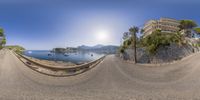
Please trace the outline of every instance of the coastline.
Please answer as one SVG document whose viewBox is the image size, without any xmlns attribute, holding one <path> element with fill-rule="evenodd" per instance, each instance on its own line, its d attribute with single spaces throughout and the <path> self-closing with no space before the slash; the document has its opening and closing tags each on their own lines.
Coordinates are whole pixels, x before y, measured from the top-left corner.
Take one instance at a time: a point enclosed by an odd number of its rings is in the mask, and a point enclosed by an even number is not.
<svg viewBox="0 0 200 100">
<path fill-rule="evenodd" d="M 36 62 L 34 58 L 28 57 L 20 54 L 16 54 L 16 53 L 11 51 L 11 53 L 15 53 L 13 54 L 28 67 L 37 72 L 45 75 L 56 77 L 65 77 L 77 75 L 89 70 L 94 67 L 102 61 L 105 57 L 105 56 L 102 57 L 94 61 L 89 62 L 81 64 L 82 65 L 66 66 L 55 66 L 45 65 L 38 62 L 39 61 L 41 60 L 36 59 Z M 44 62 L 46 62 L 45 60 Z"/>
<path fill-rule="evenodd" d="M 64 53 L 59 53 L 53 54 L 55 53 L 50 53 L 50 51 L 48 50 L 25 50 L 27 51 L 23 51 L 23 53 L 20 53 L 24 56 L 27 57 L 32 60 L 32 59 L 48 65 L 55 65 L 68 66 L 79 65 L 90 62 L 91 61 L 95 60 L 105 55 L 106 54 L 99 54 L 95 52 L 93 52 L 87 51 L 89 52 L 83 51 L 73 52 L 69 53 L 71 52 L 66 53 L 62 54 Z"/>
</svg>

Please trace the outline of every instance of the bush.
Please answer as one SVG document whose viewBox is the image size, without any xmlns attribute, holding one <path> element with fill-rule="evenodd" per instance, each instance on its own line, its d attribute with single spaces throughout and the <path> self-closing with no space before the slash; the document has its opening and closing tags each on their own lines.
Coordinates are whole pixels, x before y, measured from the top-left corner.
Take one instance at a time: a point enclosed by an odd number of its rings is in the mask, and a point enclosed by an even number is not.
<svg viewBox="0 0 200 100">
<path fill-rule="evenodd" d="M 143 47 L 145 47 L 147 51 L 151 54 L 155 54 L 158 48 L 162 46 L 163 47 L 168 46 L 173 43 L 180 44 L 182 43 L 182 38 L 181 34 L 177 33 L 168 33 L 162 32 L 158 30 L 154 32 L 146 37 L 141 39 L 141 43 Z"/>
<path fill-rule="evenodd" d="M 200 34 L 200 28 L 198 27 L 199 28 L 194 28 L 194 31 L 199 34 Z"/>
<path fill-rule="evenodd" d="M 3 37 L 4 35 L 4 31 L 1 27 L 0 29 L 0 36 Z"/>
<path fill-rule="evenodd" d="M 122 47 L 120 47 L 119 51 L 121 52 L 119 53 L 124 53 L 125 51 L 126 50 Z"/>
<path fill-rule="evenodd" d="M 25 48 L 22 47 L 17 45 L 13 45 L 15 46 L 7 46 L 4 48 L 9 48 L 7 49 L 12 50 L 16 52 L 17 53 L 18 53 L 22 54 L 25 49 Z"/>
<path fill-rule="evenodd" d="M 1 45 L 5 45 L 6 43 L 6 39 L 4 37 L 2 41 L 1 40 Z"/>
</svg>

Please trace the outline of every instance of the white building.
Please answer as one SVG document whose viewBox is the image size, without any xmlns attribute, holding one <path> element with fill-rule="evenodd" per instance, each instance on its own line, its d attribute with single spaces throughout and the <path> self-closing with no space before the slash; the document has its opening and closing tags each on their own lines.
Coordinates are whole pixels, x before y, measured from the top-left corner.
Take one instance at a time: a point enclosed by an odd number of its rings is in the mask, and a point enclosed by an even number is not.
<svg viewBox="0 0 200 100">
<path fill-rule="evenodd" d="M 144 30 L 144 37 L 145 37 L 153 32 L 157 30 L 161 30 L 162 32 L 166 32 L 171 33 L 179 31 L 179 27 L 178 26 L 180 25 L 179 21 L 174 19 L 168 18 L 161 18 L 158 20 L 150 20 L 146 22 L 143 28 Z"/>
</svg>

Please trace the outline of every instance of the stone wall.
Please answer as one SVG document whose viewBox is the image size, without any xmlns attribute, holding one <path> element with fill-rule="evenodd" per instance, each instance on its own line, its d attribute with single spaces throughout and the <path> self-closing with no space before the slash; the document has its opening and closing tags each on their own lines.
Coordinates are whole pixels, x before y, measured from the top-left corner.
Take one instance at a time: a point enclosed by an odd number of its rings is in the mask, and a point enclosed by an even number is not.
<svg viewBox="0 0 200 100">
<path fill-rule="evenodd" d="M 146 52 L 144 48 L 138 48 L 137 51 L 137 57 L 138 63 L 167 63 L 178 60 L 182 59 L 182 58 L 187 56 L 193 53 L 200 51 L 200 49 L 198 47 L 194 47 L 190 45 L 179 46 L 175 44 L 171 44 L 170 46 L 165 47 L 161 47 L 158 49 L 156 54 L 155 55 L 151 55 Z M 134 53 L 133 49 L 129 48 L 130 49 L 126 49 L 124 54 L 123 56 L 124 60 L 127 60 L 134 61 Z"/>
<path fill-rule="evenodd" d="M 3 37 L 0 36 L 0 45 L 2 43 Z"/>
</svg>

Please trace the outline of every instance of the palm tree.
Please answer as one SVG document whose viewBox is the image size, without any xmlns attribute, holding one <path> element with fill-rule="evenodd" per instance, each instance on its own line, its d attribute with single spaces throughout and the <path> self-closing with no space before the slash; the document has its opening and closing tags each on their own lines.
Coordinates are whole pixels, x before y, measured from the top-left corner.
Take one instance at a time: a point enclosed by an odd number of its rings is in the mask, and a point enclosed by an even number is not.
<svg viewBox="0 0 200 100">
<path fill-rule="evenodd" d="M 197 25 L 194 21 L 190 20 L 181 20 L 180 23 L 179 27 L 181 31 L 182 29 L 183 31 L 187 37 L 191 37 L 192 36 L 191 31 L 193 28 L 197 26 Z"/>
<path fill-rule="evenodd" d="M 144 33 L 144 29 L 140 29 L 140 33 L 143 34 Z"/>
<path fill-rule="evenodd" d="M 143 28 L 141 29 L 140 30 L 140 34 L 142 35 L 141 37 L 142 39 L 144 35 L 143 35 L 145 30 Z"/>
<path fill-rule="evenodd" d="M 130 37 L 129 32 L 124 32 L 123 35 L 123 39 L 124 41 L 128 39 Z"/>
<path fill-rule="evenodd" d="M 136 43 L 137 35 L 135 35 L 139 32 L 139 28 L 135 26 L 134 26 L 130 28 L 129 31 L 131 35 L 131 39 L 133 40 L 132 43 L 133 41 L 132 46 L 134 50 L 134 57 L 135 63 L 137 63 L 137 59 L 136 50 Z"/>
</svg>

